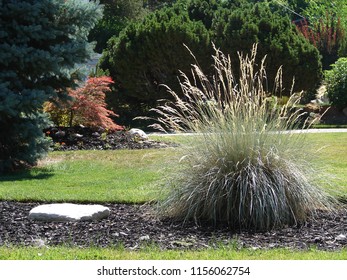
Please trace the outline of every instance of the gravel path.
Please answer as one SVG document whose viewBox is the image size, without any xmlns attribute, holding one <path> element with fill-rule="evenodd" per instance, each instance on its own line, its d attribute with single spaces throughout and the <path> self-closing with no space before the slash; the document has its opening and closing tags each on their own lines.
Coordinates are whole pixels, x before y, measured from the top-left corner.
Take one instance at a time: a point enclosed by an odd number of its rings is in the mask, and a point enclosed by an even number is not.
<svg viewBox="0 0 347 280">
<path fill-rule="evenodd" d="M 103 247 L 112 246 L 120 243 L 127 248 L 133 249 L 140 248 L 148 243 L 155 244 L 163 249 L 195 249 L 213 247 L 220 243 L 227 244 L 237 240 L 237 246 L 256 249 L 261 248 L 289 248 L 304 249 L 314 246 L 324 250 L 337 250 L 347 247 L 347 209 L 342 209 L 333 214 L 320 213 L 316 220 L 311 220 L 299 227 L 293 227 L 262 233 L 240 232 L 232 232 L 227 229 L 203 226 L 199 227 L 193 224 L 182 226 L 181 224 L 157 220 L 153 214 L 153 206 L 147 205 L 106 204 L 111 210 L 110 216 L 106 219 L 96 222 L 36 222 L 28 219 L 28 212 L 39 203 L 24 203 L 0 201 L 0 245 L 13 244 L 18 244 L 26 246 L 49 246 L 61 244 L 84 247 L 93 245 Z"/>
</svg>

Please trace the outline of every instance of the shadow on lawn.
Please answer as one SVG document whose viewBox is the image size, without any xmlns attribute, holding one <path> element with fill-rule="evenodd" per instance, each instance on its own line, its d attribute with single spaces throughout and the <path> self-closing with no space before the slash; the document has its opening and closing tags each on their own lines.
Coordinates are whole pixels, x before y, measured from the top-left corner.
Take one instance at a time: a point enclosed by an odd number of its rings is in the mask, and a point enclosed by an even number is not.
<svg viewBox="0 0 347 280">
<path fill-rule="evenodd" d="M 42 180 L 47 179 L 53 176 L 54 176 L 54 172 L 51 169 L 47 168 L 36 168 L 32 169 L 28 169 L 11 173 L 0 175 L 0 182 L 20 181 L 25 180 Z"/>
</svg>

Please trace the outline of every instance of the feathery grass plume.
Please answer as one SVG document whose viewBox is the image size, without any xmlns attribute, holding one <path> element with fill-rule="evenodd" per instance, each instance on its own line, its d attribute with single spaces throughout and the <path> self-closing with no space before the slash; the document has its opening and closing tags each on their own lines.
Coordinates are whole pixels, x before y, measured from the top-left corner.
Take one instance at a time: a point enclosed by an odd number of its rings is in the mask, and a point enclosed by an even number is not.
<svg viewBox="0 0 347 280">
<path fill-rule="evenodd" d="M 168 196 L 159 204 L 162 214 L 183 221 L 209 222 L 215 224 L 223 223 L 235 228 L 258 230 L 266 230 L 305 221 L 308 216 L 315 213 L 317 209 L 330 209 L 330 198 L 320 189 L 310 182 L 310 164 L 306 159 L 305 133 L 293 133 L 293 129 L 303 131 L 302 125 L 303 112 L 294 108 L 300 98 L 300 94 L 292 94 L 285 106 L 279 106 L 276 99 L 265 86 L 266 82 L 265 56 L 258 67 L 255 62 L 257 48 L 255 44 L 249 55 L 239 54 L 240 66 L 240 81 L 234 80 L 231 59 L 215 48 L 214 62 L 215 74 L 211 79 L 207 78 L 197 64 L 192 66 L 192 79 L 182 72 L 180 82 L 183 98 L 168 88 L 175 100 L 153 110 L 159 114 L 157 128 L 196 133 L 188 145 L 182 147 L 182 158 L 179 169 L 174 172 Z M 281 91 L 281 69 L 279 69 L 276 81 L 276 88 L 272 91 Z M 307 121 L 303 127 L 309 127 Z"/>
</svg>

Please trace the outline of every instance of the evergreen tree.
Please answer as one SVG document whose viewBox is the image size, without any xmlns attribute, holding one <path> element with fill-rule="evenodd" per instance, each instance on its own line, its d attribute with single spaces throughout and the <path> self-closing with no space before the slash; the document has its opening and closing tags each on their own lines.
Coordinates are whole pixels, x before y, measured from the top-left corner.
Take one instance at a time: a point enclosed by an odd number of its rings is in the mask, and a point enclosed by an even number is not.
<svg viewBox="0 0 347 280">
<path fill-rule="evenodd" d="M 115 87 L 118 92 L 108 96 L 108 102 L 116 112 L 120 115 L 119 122 L 127 125 L 133 118 L 147 113 L 148 109 L 153 107 L 157 104 L 157 100 L 168 97 L 167 91 L 161 84 L 166 84 L 178 89 L 177 77 L 180 71 L 189 71 L 194 59 L 184 45 L 188 46 L 202 64 L 210 65 L 210 39 L 208 31 L 201 22 L 193 22 L 189 19 L 188 14 L 177 9 L 166 8 L 155 12 L 146 17 L 143 22 L 130 24 L 119 36 L 110 39 L 109 46 L 104 52 L 100 63 L 101 69 L 108 69 L 111 77 L 116 82 Z"/>
<path fill-rule="evenodd" d="M 120 123 L 128 125 L 132 118 L 136 116 L 146 114 L 146 109 L 157 106 L 157 100 L 170 97 L 160 84 L 165 84 L 175 90 L 179 87 L 177 79 L 179 69 L 187 74 L 194 60 L 183 44 L 188 46 L 204 71 L 209 77 L 213 74 L 211 66 L 211 41 L 232 57 L 235 69 L 239 69 L 237 55 L 239 51 L 248 52 L 254 43 L 258 43 L 259 59 L 267 54 L 268 89 L 272 91 L 273 85 L 269 82 L 274 81 L 279 67 L 283 65 L 283 84 L 288 94 L 291 88 L 293 79 L 295 77 L 295 90 L 314 90 L 321 80 L 321 65 L 318 50 L 300 35 L 281 6 L 275 5 L 270 1 L 242 0 L 227 1 L 223 0 L 194 0 L 186 1 L 182 0 L 175 3 L 172 7 L 160 10 L 147 16 L 142 22 L 130 25 L 117 37 L 112 38 L 109 42 L 108 48 L 104 51 L 100 65 L 103 70 L 108 70 L 112 78 L 117 82 L 116 87 L 118 94 L 112 96 L 118 99 L 108 99 L 108 103 L 123 117 L 128 119 L 119 119 Z"/>
<path fill-rule="evenodd" d="M 44 102 L 49 100 L 66 96 L 66 88 L 74 86 L 74 82 L 80 77 L 80 73 L 76 70 L 76 64 L 85 62 L 92 52 L 92 47 L 87 41 L 88 33 L 102 15 L 101 7 L 95 2 L 72 0 L 0 0 L 0 172 L 12 170 L 24 165 L 33 165 L 48 149 L 48 144 L 43 135 L 42 129 L 47 123 L 46 117 L 41 113 Z"/>
<path fill-rule="evenodd" d="M 113 36 L 118 36 L 121 30 L 125 28 L 130 22 L 134 21 L 138 21 L 142 19 L 149 12 L 144 6 L 143 0 L 100 0 L 100 4 L 104 5 L 104 10 L 103 17 L 90 32 L 89 37 L 89 41 L 96 41 L 95 51 L 100 54 L 107 45 L 107 41 Z"/>
<path fill-rule="evenodd" d="M 288 94 L 290 91 L 295 78 L 294 91 L 314 91 L 318 86 L 322 77 L 322 67 L 318 50 L 300 35 L 288 16 L 282 14 L 284 13 L 276 7 L 271 5 L 265 1 L 257 3 L 244 3 L 238 8 L 221 13 L 215 21 L 212 27 L 214 31 L 214 39 L 217 45 L 221 47 L 223 51 L 230 54 L 235 65 L 234 69 L 239 69 L 238 64 L 238 52 L 245 53 L 249 51 L 254 43 L 258 43 L 258 58 L 266 56 L 266 66 L 268 78 L 268 89 L 272 91 L 273 85 L 270 81 L 274 81 L 278 69 L 282 66 L 283 72 L 283 86 L 285 90 L 282 94 Z"/>
<path fill-rule="evenodd" d="M 100 0 L 100 2 L 104 7 L 104 13 L 103 17 L 91 31 L 89 35 L 89 40 L 96 42 L 95 52 L 101 53 L 107 47 L 107 43 L 110 38 L 114 36 L 118 36 L 123 29 L 132 22 L 139 22 L 150 12 L 172 5 L 177 0 Z"/>
<path fill-rule="evenodd" d="M 172 5 L 177 0 L 143 0 L 143 3 L 146 8 L 148 8 L 153 11 L 164 7 Z"/>
</svg>

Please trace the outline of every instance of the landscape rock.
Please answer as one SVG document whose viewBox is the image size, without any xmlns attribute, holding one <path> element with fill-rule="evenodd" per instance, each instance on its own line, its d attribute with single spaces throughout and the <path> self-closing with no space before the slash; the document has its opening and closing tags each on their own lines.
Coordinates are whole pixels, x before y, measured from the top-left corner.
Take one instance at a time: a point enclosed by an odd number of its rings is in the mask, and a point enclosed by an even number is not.
<svg viewBox="0 0 347 280">
<path fill-rule="evenodd" d="M 138 239 L 141 241 L 146 241 L 150 240 L 150 239 L 149 235 L 146 235 L 142 236 Z"/>
<path fill-rule="evenodd" d="M 58 203 L 54 204 L 47 204 L 38 206 L 32 209 L 29 213 L 29 218 L 33 220 L 46 221 L 50 222 L 51 221 L 91 221 L 100 220 L 109 216 L 110 212 L 109 208 L 101 205 L 89 205 L 66 203 Z"/>
<path fill-rule="evenodd" d="M 81 138 L 84 136 L 81 134 L 76 133 L 72 135 L 77 138 Z"/>
<path fill-rule="evenodd" d="M 341 234 L 337 236 L 336 239 L 338 241 L 346 241 L 347 240 L 347 236 L 343 234 Z"/>
<path fill-rule="evenodd" d="M 147 140 L 148 138 L 148 136 L 143 130 L 135 128 L 133 128 L 129 130 L 129 134 L 130 134 L 132 138 L 139 138 L 141 140 Z"/>
</svg>

